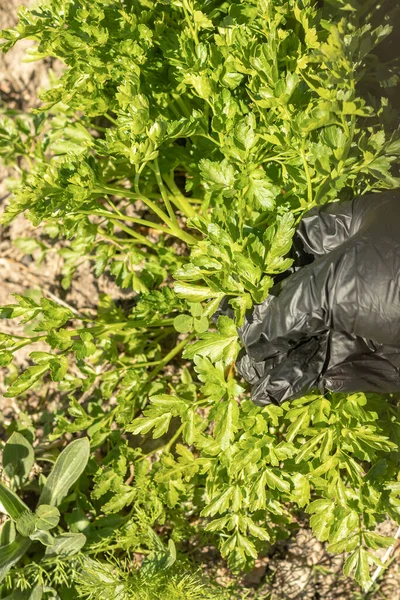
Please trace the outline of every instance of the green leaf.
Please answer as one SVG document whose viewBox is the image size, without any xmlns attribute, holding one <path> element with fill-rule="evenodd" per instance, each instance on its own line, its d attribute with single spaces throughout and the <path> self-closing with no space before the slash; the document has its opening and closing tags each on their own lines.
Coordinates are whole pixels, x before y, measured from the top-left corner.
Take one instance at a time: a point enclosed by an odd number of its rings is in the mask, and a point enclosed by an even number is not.
<svg viewBox="0 0 400 600">
<path fill-rule="evenodd" d="M 204 99 L 208 99 L 212 96 L 213 90 L 212 80 L 205 75 L 200 75 L 189 73 L 185 74 L 185 82 L 193 87 L 196 93 L 199 97 Z"/>
<path fill-rule="evenodd" d="M 263 528 L 255 524 L 251 519 L 247 519 L 246 522 L 249 534 L 250 534 L 254 536 L 263 541 L 270 541 L 270 536 L 268 532 Z"/>
<path fill-rule="evenodd" d="M 4 448 L 2 461 L 3 467 L 8 477 L 16 482 L 16 487 L 20 487 L 27 478 L 30 472 L 34 462 L 34 452 L 32 447 L 25 437 L 18 432 L 14 432 L 7 441 L 7 442 Z"/>
<path fill-rule="evenodd" d="M 216 495 L 206 507 L 202 510 L 201 515 L 206 517 L 213 516 L 218 513 L 222 513 L 226 511 L 230 507 L 230 503 L 235 487 L 228 487 L 226 490 Z"/>
<path fill-rule="evenodd" d="M 220 400 L 226 393 L 228 388 L 227 383 L 225 380 L 224 371 L 224 367 L 222 362 L 217 362 L 215 367 L 208 358 L 204 358 L 198 355 L 194 357 L 195 369 L 196 372 L 200 381 L 204 383 L 201 389 L 202 393 L 214 401 Z"/>
<path fill-rule="evenodd" d="M 46 548 L 46 556 L 55 556 L 68 557 L 73 556 L 79 552 L 82 549 L 86 542 L 86 536 L 81 533 L 64 533 L 59 536 L 55 537 L 52 545 Z"/>
<path fill-rule="evenodd" d="M 30 367 L 15 380 L 4 395 L 4 397 L 15 397 L 21 394 L 30 388 L 38 381 L 39 381 L 49 368 L 49 364 L 47 364 Z"/>
<path fill-rule="evenodd" d="M 310 524 L 314 534 L 321 542 L 329 539 L 330 531 L 331 526 L 334 520 L 334 512 L 333 514 L 334 505 L 329 501 L 321 500 L 321 507 L 319 504 L 316 514 L 313 515 L 310 520 Z M 318 500 L 309 505 L 307 512 L 312 512 Z"/>
<path fill-rule="evenodd" d="M 287 269 L 290 265 L 292 261 L 289 259 L 285 259 L 284 256 L 289 252 L 292 242 L 292 238 L 295 232 L 294 221 L 294 217 L 292 213 L 288 212 L 278 218 L 275 226 L 269 227 L 264 237 L 265 241 L 269 246 L 266 258 L 266 271 L 269 273 L 278 273 Z"/>
<path fill-rule="evenodd" d="M 7 595 L 3 600 L 42 600 L 43 596 L 43 585 L 38 584 L 31 588 L 24 591 L 14 590 L 11 595 Z"/>
<path fill-rule="evenodd" d="M 54 358 L 49 362 L 51 377 L 53 381 L 62 381 L 67 373 L 69 363 L 68 362 L 68 358 L 65 356 L 58 356 Z"/>
<path fill-rule="evenodd" d="M 237 534 L 237 545 L 243 550 L 245 554 L 255 559 L 259 556 L 256 549 L 253 543 L 247 538 L 239 534 Z"/>
<path fill-rule="evenodd" d="M 16 528 L 19 533 L 24 537 L 28 537 L 34 532 L 36 525 L 37 520 L 36 515 L 31 512 L 32 511 L 27 510 L 19 516 L 16 522 Z"/>
<path fill-rule="evenodd" d="M 261 509 L 265 509 L 266 503 L 266 485 L 267 475 L 264 469 L 260 474 L 257 475 L 253 484 L 250 488 L 250 493 L 249 497 L 251 510 L 253 511 Z"/>
<path fill-rule="evenodd" d="M 290 486 L 289 482 L 284 479 L 276 474 L 273 470 L 269 468 L 265 468 L 265 480 L 269 488 L 278 490 L 282 492 L 290 492 Z"/>
<path fill-rule="evenodd" d="M 210 161 L 209 159 L 202 159 L 199 164 L 202 176 L 208 183 L 213 185 L 217 189 L 228 189 L 233 187 L 235 183 L 235 168 L 225 159 L 219 163 Z"/>
<path fill-rule="evenodd" d="M 220 317 L 218 321 L 218 326 L 219 332 L 215 333 L 211 332 L 202 334 L 200 340 L 189 346 L 187 346 L 183 353 L 183 357 L 191 359 L 198 355 L 209 358 L 213 362 L 221 361 L 226 365 L 232 364 L 235 359 L 239 349 L 238 342 L 238 336 L 236 328 L 231 320 L 227 317 Z"/>
<path fill-rule="evenodd" d="M 13 294 L 19 303 L 15 305 L 8 305 L 1 308 L 0 314 L 0 318 L 13 318 L 24 317 L 20 322 L 24 323 L 28 322 L 40 314 L 41 310 L 38 304 L 32 299 L 26 296 L 22 296 L 18 294 Z"/>
<path fill-rule="evenodd" d="M 223 531 L 230 519 L 229 515 L 222 517 L 213 520 L 208 523 L 205 528 L 206 531 L 214 532 L 217 531 Z"/>
<path fill-rule="evenodd" d="M 2 524 L 0 532 L 0 546 L 4 546 L 9 544 L 15 540 L 16 534 L 16 530 L 14 522 L 10 518 Z"/>
<path fill-rule="evenodd" d="M 195 25 L 199 28 L 202 29 L 211 29 L 214 27 L 212 21 L 202 12 L 198 10 L 193 11 L 193 17 Z"/>
<path fill-rule="evenodd" d="M 74 342 L 73 347 L 76 353 L 77 359 L 82 360 L 87 357 L 93 355 L 96 351 L 96 345 L 92 342 L 93 336 L 87 331 L 80 333 L 81 341 Z"/>
<path fill-rule="evenodd" d="M 347 576 L 355 568 L 355 579 L 364 590 L 368 589 L 371 581 L 370 573 L 369 572 L 368 555 L 367 551 L 361 547 L 354 553 L 355 557 L 354 563 L 351 559 L 352 555 L 347 560 L 344 566 L 344 571 Z"/>
<path fill-rule="evenodd" d="M 54 506 L 46 505 L 47 504 L 42 504 L 37 508 L 36 513 L 37 520 L 36 523 L 36 528 L 38 529 L 47 531 L 52 529 L 58 525 L 60 518 L 60 513 L 58 509 Z"/>
<path fill-rule="evenodd" d="M 220 292 L 215 292 L 208 287 L 192 285 L 184 283 L 175 283 L 174 288 L 176 295 L 180 298 L 185 299 L 190 302 L 199 302 L 207 300 L 211 298 L 222 298 L 224 294 Z"/>
<path fill-rule="evenodd" d="M 222 450 L 226 450 L 234 439 L 236 431 L 238 430 L 239 420 L 239 408 L 237 402 L 232 397 L 228 401 L 224 402 L 220 405 L 221 410 L 218 411 L 214 433 L 215 438 Z"/>
<path fill-rule="evenodd" d="M 41 324 L 41 328 L 46 331 L 63 326 L 68 320 L 72 319 L 74 315 L 71 310 L 60 305 L 55 302 L 45 298 L 42 298 L 40 302 L 41 306 L 43 310 L 43 319 Z"/>
<path fill-rule="evenodd" d="M 84 471 L 89 458 L 90 450 L 90 446 L 88 438 L 81 438 L 70 443 L 60 454 L 47 480 L 40 496 L 38 506 L 45 505 L 58 506 L 67 494 L 72 486 L 79 478 Z"/>
<path fill-rule="evenodd" d="M 249 199 L 256 207 L 266 211 L 270 211 L 274 209 L 276 199 L 280 192 L 279 188 L 271 183 L 265 176 L 265 174 L 261 171 L 257 170 L 252 173 L 249 179 L 247 196 Z"/>
<path fill-rule="evenodd" d="M 0 582 L 3 581 L 6 576 L 10 570 L 24 555 L 28 549 L 32 542 L 27 538 L 21 537 L 17 537 L 13 542 L 7 545 L 0 548 Z"/>
<path fill-rule="evenodd" d="M 12 352 L 8 351 L 1 351 L 0 354 L 0 367 L 7 367 L 13 360 L 14 356 Z"/>
<path fill-rule="evenodd" d="M 366 546 L 374 550 L 381 548 L 386 548 L 391 546 L 396 543 L 394 537 L 384 536 L 379 534 L 371 531 L 364 531 L 363 536 Z"/>
<path fill-rule="evenodd" d="M 0 512 L 9 515 L 16 522 L 20 516 L 27 511 L 30 512 L 28 506 L 11 490 L 2 483 L 0 483 Z"/>
<path fill-rule="evenodd" d="M 310 499 L 310 486 L 309 482 L 305 476 L 300 473 L 295 473 L 291 478 L 293 484 L 293 488 L 291 492 L 291 501 L 296 502 L 299 507 L 304 507 L 309 503 Z"/>
<path fill-rule="evenodd" d="M 323 432 L 306 442 L 296 457 L 296 464 L 300 463 L 300 462 L 309 460 L 316 452 L 316 449 L 321 441 L 327 436 L 325 430 Z"/>
<path fill-rule="evenodd" d="M 142 434 L 143 435 L 147 433 L 153 428 L 153 438 L 156 439 L 163 436 L 168 431 L 172 415 L 171 413 L 167 413 L 164 415 L 160 416 L 139 418 L 133 421 L 132 424 L 127 427 L 126 430 L 136 435 Z"/>
<path fill-rule="evenodd" d="M 184 424 L 183 433 L 183 438 L 185 442 L 189 445 L 193 444 L 195 440 L 196 434 L 195 411 L 189 408 L 182 416 L 183 426 Z"/>
<path fill-rule="evenodd" d="M 194 318 L 189 315 L 178 315 L 174 320 L 174 327 L 178 332 L 182 333 L 186 333 L 190 332 L 193 328 L 193 319 Z"/>
<path fill-rule="evenodd" d="M 160 540 L 155 544 L 156 549 L 149 554 L 143 562 L 142 567 L 142 572 L 145 577 L 155 576 L 161 571 L 167 571 L 176 563 L 176 549 L 175 544 L 172 539 L 169 539 L 167 548 L 162 544 Z"/>
<path fill-rule="evenodd" d="M 31 540 L 35 541 L 39 541 L 42 545 L 47 546 L 52 546 L 54 543 L 54 539 L 53 537 L 48 531 L 44 530 L 40 530 L 36 529 L 36 530 L 32 532 L 29 536 Z"/>
<path fill-rule="evenodd" d="M 194 318 L 193 322 L 196 333 L 203 333 L 207 331 L 209 327 L 209 320 L 205 317 L 201 317 L 199 318 Z"/>
<path fill-rule="evenodd" d="M 71 338 L 71 332 L 65 329 L 61 329 L 57 331 L 55 330 L 51 330 L 46 337 L 46 341 L 53 349 L 57 348 L 62 351 L 64 351 L 71 347 L 73 341 Z"/>
</svg>

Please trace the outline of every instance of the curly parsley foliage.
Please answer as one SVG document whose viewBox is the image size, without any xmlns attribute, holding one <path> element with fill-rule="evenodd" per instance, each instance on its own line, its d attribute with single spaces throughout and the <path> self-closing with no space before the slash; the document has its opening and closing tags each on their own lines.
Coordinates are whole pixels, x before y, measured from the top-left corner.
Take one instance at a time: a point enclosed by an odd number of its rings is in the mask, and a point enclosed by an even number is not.
<svg viewBox="0 0 400 600">
<path fill-rule="evenodd" d="M 73 312 L 53 301 L 17 296 L 17 304 L 3 307 L 0 316 L 31 323 L 25 338 L 0 334 L 0 364 L 10 365 L 15 350 L 38 340 L 47 342 L 50 352 L 31 352 L 33 365 L 16 378 L 12 371 L 7 397 L 21 395 L 49 375 L 70 398 L 69 414 L 56 414 L 50 439 L 86 431 L 98 459 L 87 466 L 88 485 L 73 499 L 76 504 L 67 518 L 88 536 L 84 551 L 97 555 L 82 567 L 77 591 L 91 598 L 90 585 L 104 581 L 108 551 L 116 559 L 127 550 L 156 551 L 151 531 L 165 525 L 177 544 L 195 535 L 217 545 L 233 570 L 250 568 L 258 554 L 286 530 L 298 506 L 310 513 L 313 532 L 335 552 L 347 552 L 345 571 L 365 587 L 370 584 L 369 565 L 380 561 L 369 551 L 392 543 L 373 530 L 387 515 L 399 522 L 398 408 L 395 399 L 361 395 L 310 396 L 279 407 L 255 408 L 235 378 L 234 365 L 239 348 L 236 326 L 242 322 L 245 311 L 266 298 L 275 276 L 290 268 L 289 250 L 296 224 L 303 213 L 314 205 L 400 185 L 394 166 L 400 151 L 397 117 L 390 109 L 384 90 L 398 81 L 392 63 L 380 68 L 373 50 L 390 32 L 389 25 L 371 26 L 369 10 L 354 0 L 320 3 L 313 0 L 158 0 L 96 0 L 84 6 L 70 0 L 43 0 L 36 9 L 20 8 L 17 28 L 1 32 L 5 52 L 23 38 L 36 40 L 30 58 L 56 57 L 65 64 L 64 72 L 41 97 L 41 107 L 28 116 L 4 112 L 0 122 L 0 154 L 6 164 L 18 166 L 19 182 L 13 181 L 14 194 L 1 220 L 6 225 L 22 212 L 52 238 L 62 240 L 63 286 L 67 289 L 79 264 L 90 260 L 96 277 L 105 274 L 135 293 L 135 303 L 128 313 L 103 296 L 96 314 Z M 226 295 L 234 311 L 234 320 L 221 316 L 214 327 L 211 317 Z M 121 588 L 133 595 L 133 583 L 121 569 Z M 179 598 L 197 598 L 192 578 Z M 23 238 L 18 247 L 30 254 L 39 246 Z M 379 94 L 364 94 L 364 81 L 375 81 Z M 172 566 L 167 559 L 160 569 L 161 585 L 169 585 L 162 572 Z M 37 585 L 31 569 L 26 576 L 27 585 Z M 50 246 L 39 243 L 42 258 Z M 13 587 L 10 573 L 5 588 Z"/>
</svg>

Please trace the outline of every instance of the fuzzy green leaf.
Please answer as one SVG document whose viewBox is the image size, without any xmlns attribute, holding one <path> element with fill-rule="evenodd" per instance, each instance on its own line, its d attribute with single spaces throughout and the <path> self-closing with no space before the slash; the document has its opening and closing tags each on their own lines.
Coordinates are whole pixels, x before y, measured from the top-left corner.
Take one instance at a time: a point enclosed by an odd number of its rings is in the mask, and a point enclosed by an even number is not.
<svg viewBox="0 0 400 600">
<path fill-rule="evenodd" d="M 72 486 L 78 479 L 83 472 L 89 459 L 90 447 L 88 438 L 83 438 L 71 442 L 60 454 L 47 480 L 40 496 L 38 506 L 45 505 L 58 506 L 67 494 Z"/>
</svg>

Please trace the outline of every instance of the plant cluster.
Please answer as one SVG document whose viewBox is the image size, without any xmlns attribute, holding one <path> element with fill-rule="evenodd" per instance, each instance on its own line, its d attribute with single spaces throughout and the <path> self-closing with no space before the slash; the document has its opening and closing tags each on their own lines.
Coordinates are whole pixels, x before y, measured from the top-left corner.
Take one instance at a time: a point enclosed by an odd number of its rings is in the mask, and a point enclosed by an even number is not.
<svg viewBox="0 0 400 600">
<path fill-rule="evenodd" d="M 18 26 L 2 33 L 4 52 L 24 37 L 37 42 L 28 52 L 31 60 L 54 56 L 66 65 L 61 76 L 41 96 L 41 106 L 27 115 L 4 110 L 0 122 L 0 153 L 5 164 L 17 167 L 12 197 L 1 219 L 5 226 L 22 213 L 43 231 L 41 240 L 22 238 L 17 243 L 24 252 L 42 259 L 58 240 L 63 264 L 62 288 L 67 289 L 81 263 L 89 262 L 96 277 L 107 276 L 132 293 L 132 306 L 125 308 L 103 295 L 96 311 L 73 310 L 49 297 L 16 296 L 15 304 L 1 307 L 1 317 L 27 323 L 25 337 L 0 333 L 0 364 L 9 370 L 7 397 L 24 397 L 51 378 L 69 403 L 68 414 L 58 409 L 48 419 L 36 466 L 49 458 L 46 448 L 60 448 L 64 439 L 76 438 L 54 460 L 50 475 L 45 465 L 32 477 L 34 428 L 27 418 L 17 420 L 3 451 L 4 484 L 0 488 L 1 509 L 8 517 L 1 532 L 0 565 L 2 598 L 19 587 L 24 598 L 146 598 L 191 599 L 223 596 L 224 591 L 205 587 L 184 556 L 193 544 L 214 544 L 235 573 L 251 568 L 256 558 L 289 531 L 298 511 L 308 512 L 313 533 L 335 553 L 346 553 L 345 572 L 367 588 L 372 564 L 381 564 L 373 551 L 394 541 L 375 532 L 376 526 L 388 516 L 400 523 L 399 412 L 397 397 L 359 394 L 312 394 L 281 406 L 255 407 L 234 370 L 240 346 L 237 331 L 248 309 L 265 300 L 276 276 L 290 269 L 289 251 L 297 222 L 313 206 L 399 185 L 395 164 L 400 151 L 397 117 L 385 96 L 385 89 L 398 83 L 394 64 L 379 64 L 373 49 L 390 33 L 389 25 L 372 26 L 372 2 L 296 0 L 98 0 L 86 4 L 65 0 L 42 0 L 36 9 L 20 8 Z M 32 344 L 31 365 L 18 376 L 11 367 L 15 350 Z M 222 299 L 227 298 L 235 316 L 211 320 Z M 34 351 L 35 342 L 47 343 L 47 351 Z"/>
</svg>

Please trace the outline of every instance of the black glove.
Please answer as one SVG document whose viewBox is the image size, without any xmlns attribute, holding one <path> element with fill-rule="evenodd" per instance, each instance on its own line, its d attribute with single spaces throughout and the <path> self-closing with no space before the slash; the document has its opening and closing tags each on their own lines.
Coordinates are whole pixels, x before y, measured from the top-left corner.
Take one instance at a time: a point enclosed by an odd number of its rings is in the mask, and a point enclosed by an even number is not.
<svg viewBox="0 0 400 600">
<path fill-rule="evenodd" d="M 351 392 L 357 391 L 386 393 L 400 391 L 400 190 L 364 196 L 345 203 L 334 203 L 313 209 L 303 217 L 296 234 L 294 244 L 297 265 L 302 266 L 281 283 L 282 289 L 278 295 L 270 295 L 264 303 L 255 307 L 240 331 L 244 349 L 237 363 L 238 372 L 252 385 L 252 399 L 257 404 L 279 403 L 303 395 L 316 386 L 320 390 Z"/>
</svg>

